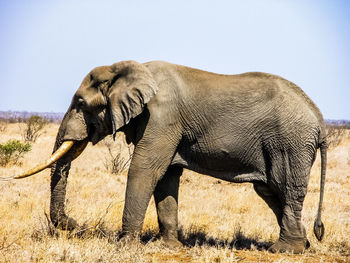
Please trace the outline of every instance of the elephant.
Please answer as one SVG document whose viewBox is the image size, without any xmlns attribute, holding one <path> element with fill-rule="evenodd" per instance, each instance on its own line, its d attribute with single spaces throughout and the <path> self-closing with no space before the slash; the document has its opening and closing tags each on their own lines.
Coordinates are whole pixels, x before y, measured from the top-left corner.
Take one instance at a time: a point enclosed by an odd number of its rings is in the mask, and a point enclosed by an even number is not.
<svg viewBox="0 0 350 263">
<path fill-rule="evenodd" d="M 178 194 L 180 177 L 184 168 L 233 183 L 252 183 L 256 192 L 274 212 L 280 229 L 279 237 L 269 248 L 269 252 L 287 252 L 302 253 L 310 246 L 304 226 L 301 221 L 303 202 L 306 194 L 311 169 L 319 147 L 321 157 L 320 196 L 318 209 L 314 225 L 314 233 L 318 241 L 322 239 L 325 232 L 321 217 L 326 171 L 327 145 L 324 120 L 320 110 L 298 86 L 279 76 L 258 72 L 229 75 L 218 74 L 161 61 L 141 63 L 134 61 L 122 61 L 111 65 L 97 67 L 87 74 L 75 94 L 59 128 L 52 156 L 49 160 L 16 178 L 27 177 L 51 166 L 50 217 L 55 226 L 62 229 L 71 230 L 77 227 L 77 222 L 65 213 L 65 200 L 67 180 L 71 163 L 84 149 L 89 141 L 94 145 L 110 134 L 115 138 L 116 132 L 124 132 L 127 143 L 134 145 L 134 153 L 129 167 L 122 221 L 122 239 L 135 238 L 142 228 L 146 210 L 153 194 L 155 201 L 161 238 L 169 246 L 182 245 L 178 240 Z"/>
</svg>

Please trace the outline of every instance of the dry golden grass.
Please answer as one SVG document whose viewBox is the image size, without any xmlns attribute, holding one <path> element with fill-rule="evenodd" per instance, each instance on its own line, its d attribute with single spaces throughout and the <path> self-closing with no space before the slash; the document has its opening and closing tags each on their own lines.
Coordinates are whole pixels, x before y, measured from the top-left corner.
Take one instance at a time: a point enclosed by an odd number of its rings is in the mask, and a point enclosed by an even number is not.
<svg viewBox="0 0 350 263">
<path fill-rule="evenodd" d="M 185 244 L 183 248 L 171 250 L 165 247 L 155 238 L 158 228 L 153 199 L 149 205 L 143 229 L 142 242 L 137 242 L 124 246 L 115 242 L 115 238 L 120 230 L 126 179 L 126 173 L 115 175 L 107 173 L 103 164 L 107 154 L 107 148 L 101 144 L 88 147 L 84 152 L 72 165 L 67 191 L 67 212 L 81 224 L 82 228 L 74 233 L 54 230 L 45 216 L 49 213 L 49 169 L 33 177 L 21 180 L 0 183 L 0 262 L 350 262 L 350 134 L 348 130 L 339 146 L 329 150 L 327 178 L 323 215 L 326 231 L 323 242 L 318 242 L 312 232 L 319 196 L 320 162 L 318 156 L 311 173 L 311 177 L 303 212 L 303 220 L 306 226 L 311 247 L 304 255 L 270 254 L 264 249 L 278 237 L 278 227 L 273 214 L 267 206 L 255 193 L 250 184 L 232 184 L 188 171 L 181 178 L 179 202 L 179 215 L 180 239 Z M 51 154 L 58 127 L 57 123 L 45 126 L 45 132 L 33 146 L 33 150 L 24 157 L 22 166 L 0 168 L 0 176 L 10 176 L 30 167 Z M 8 124 L 7 128 L 0 132 L 0 143 L 16 138 L 21 139 L 19 124 Z"/>
</svg>

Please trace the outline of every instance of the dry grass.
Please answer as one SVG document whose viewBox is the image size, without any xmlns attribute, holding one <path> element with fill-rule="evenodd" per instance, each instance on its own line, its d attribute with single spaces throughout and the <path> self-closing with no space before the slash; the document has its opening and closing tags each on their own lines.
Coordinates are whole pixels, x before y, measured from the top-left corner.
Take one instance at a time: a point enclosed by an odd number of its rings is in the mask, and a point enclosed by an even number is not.
<svg viewBox="0 0 350 263">
<path fill-rule="evenodd" d="M 185 244 L 183 248 L 171 250 L 162 246 L 156 238 L 158 228 L 153 199 L 148 208 L 143 230 L 142 242 L 124 246 L 115 242 L 115 238 L 120 230 L 126 179 L 126 173 L 115 175 L 107 172 L 103 164 L 108 153 L 103 143 L 87 149 L 72 165 L 67 192 L 67 212 L 82 224 L 82 229 L 74 233 L 55 230 L 48 222 L 46 216 L 49 212 L 49 171 L 44 171 L 36 176 L 17 181 L 0 182 L 0 262 L 350 262 L 350 135 L 348 130 L 339 146 L 329 150 L 327 178 L 323 217 L 327 233 L 321 243 L 316 240 L 312 232 L 313 222 L 318 202 L 319 194 L 320 162 L 318 157 L 312 170 L 310 183 L 303 211 L 303 220 L 306 226 L 312 247 L 303 255 L 270 254 L 264 249 L 278 237 L 278 227 L 273 214 L 265 204 L 255 193 L 250 184 L 232 184 L 188 171 L 182 175 L 179 200 L 180 239 Z M 22 167 L 0 168 L 0 176 L 9 176 L 30 167 L 51 154 L 58 124 L 49 124 L 33 146 L 33 150 L 24 157 Z M 13 139 L 21 139 L 19 124 L 9 124 L 4 131 L 0 132 L 0 143 Z"/>
</svg>

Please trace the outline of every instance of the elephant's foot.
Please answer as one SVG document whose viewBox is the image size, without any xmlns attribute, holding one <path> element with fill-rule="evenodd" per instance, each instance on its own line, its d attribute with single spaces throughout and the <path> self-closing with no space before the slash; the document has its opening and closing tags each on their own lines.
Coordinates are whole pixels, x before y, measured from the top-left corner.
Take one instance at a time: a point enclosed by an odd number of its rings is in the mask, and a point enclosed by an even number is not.
<svg viewBox="0 0 350 263">
<path fill-rule="evenodd" d="M 291 239 L 287 241 L 286 241 L 279 239 L 279 240 L 275 242 L 272 246 L 269 247 L 268 251 L 272 253 L 287 253 L 300 254 L 304 253 L 304 251 L 310 247 L 310 242 L 306 239 Z"/>
<path fill-rule="evenodd" d="M 137 232 L 132 233 L 128 232 L 123 232 L 116 238 L 115 242 L 120 246 L 124 246 L 128 245 L 132 243 L 139 243 L 140 241 L 140 234 Z"/>
<path fill-rule="evenodd" d="M 62 230 L 71 231 L 77 228 L 78 228 L 78 224 L 73 218 L 66 216 L 60 216 L 60 218 L 58 219 L 51 220 L 55 227 Z"/>
<path fill-rule="evenodd" d="M 178 239 L 178 237 L 177 230 L 173 230 L 163 229 L 162 230 L 160 233 L 161 235 L 160 240 L 162 244 L 163 245 L 169 248 L 179 248 L 183 246 L 183 245 Z"/>
<path fill-rule="evenodd" d="M 183 247 L 183 245 L 178 239 L 173 237 L 174 238 L 161 237 L 160 240 L 162 245 L 163 245 L 168 248 L 173 249 L 179 248 Z"/>
</svg>

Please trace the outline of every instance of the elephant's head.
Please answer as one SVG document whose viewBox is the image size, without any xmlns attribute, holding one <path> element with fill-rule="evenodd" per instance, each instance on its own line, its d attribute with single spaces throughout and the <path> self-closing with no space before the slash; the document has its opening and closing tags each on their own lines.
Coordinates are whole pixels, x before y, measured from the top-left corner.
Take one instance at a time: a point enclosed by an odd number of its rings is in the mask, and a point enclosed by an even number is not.
<svg viewBox="0 0 350 263">
<path fill-rule="evenodd" d="M 89 141 L 95 144 L 109 134 L 114 134 L 121 128 L 129 123 L 131 119 L 140 114 L 143 110 L 145 105 L 156 92 L 157 88 L 156 84 L 151 73 L 145 66 L 134 61 L 124 61 L 108 66 L 103 66 L 95 68 L 84 78 L 80 86 L 73 97 L 71 104 L 62 121 L 56 140 L 54 152 L 50 159 L 34 168 L 21 175 L 15 177 L 16 179 L 26 177 L 36 173 L 50 166 L 63 156 L 69 161 L 75 158 L 82 152 Z"/>
<path fill-rule="evenodd" d="M 142 113 L 146 104 L 157 91 L 157 87 L 152 75 L 148 69 L 143 65 L 133 61 L 126 61 L 107 66 L 97 67 L 88 74 L 73 97 L 71 104 L 63 119 L 58 132 L 52 156 L 47 161 L 24 173 L 13 178 L 17 179 L 22 178 L 35 174 L 46 168 L 51 166 L 51 189 L 50 216 L 53 223 L 58 227 L 65 229 L 74 229 L 77 225 L 74 219 L 68 217 L 65 213 L 64 205 L 65 199 L 67 179 L 70 167 L 71 161 L 75 158 L 82 152 L 89 141 L 95 144 L 109 134 L 114 134 L 124 126 L 127 131 L 128 124 L 133 118 Z"/>
</svg>

